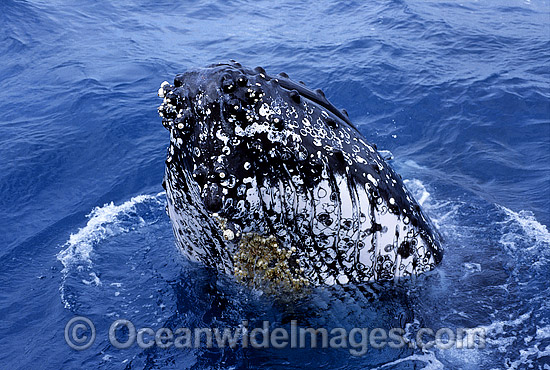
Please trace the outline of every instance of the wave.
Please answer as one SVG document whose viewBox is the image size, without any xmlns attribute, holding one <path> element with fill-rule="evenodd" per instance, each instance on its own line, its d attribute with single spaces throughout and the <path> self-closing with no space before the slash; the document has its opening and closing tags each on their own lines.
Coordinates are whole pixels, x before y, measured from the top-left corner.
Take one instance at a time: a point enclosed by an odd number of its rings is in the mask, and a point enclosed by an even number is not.
<svg viewBox="0 0 550 370">
<path fill-rule="evenodd" d="M 149 223 L 141 216 L 142 212 L 138 211 L 137 206 L 144 205 L 147 209 L 163 207 L 165 194 L 163 191 L 155 195 L 138 195 L 117 206 L 112 202 L 95 208 L 87 215 L 88 221 L 86 225 L 75 233 L 71 234 L 68 241 L 62 245 L 62 249 L 57 255 L 57 260 L 62 263 L 62 282 L 60 288 L 61 299 L 66 309 L 70 309 L 72 305 L 66 297 L 65 283 L 71 271 L 88 272 L 89 280 L 81 279 L 85 285 L 100 285 L 101 281 L 97 274 L 91 270 L 93 266 L 92 258 L 95 246 L 102 241 L 117 235 L 128 232 L 147 225 Z"/>
</svg>

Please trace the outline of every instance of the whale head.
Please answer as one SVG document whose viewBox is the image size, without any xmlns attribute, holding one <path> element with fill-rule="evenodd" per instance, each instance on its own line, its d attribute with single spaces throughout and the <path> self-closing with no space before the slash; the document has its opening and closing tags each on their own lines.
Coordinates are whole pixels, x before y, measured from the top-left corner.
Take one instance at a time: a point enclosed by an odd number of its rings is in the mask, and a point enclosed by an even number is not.
<svg viewBox="0 0 550 370">
<path fill-rule="evenodd" d="M 193 178 L 203 190 L 203 200 L 208 211 L 225 214 L 235 207 L 234 203 L 245 190 L 246 184 L 256 180 L 256 176 L 267 178 L 286 172 L 303 171 L 305 182 L 312 183 L 318 179 L 322 165 L 318 155 L 307 147 L 321 147 L 321 140 L 314 137 L 322 135 L 324 130 L 336 128 L 340 120 L 351 126 L 346 115 L 332 106 L 320 91 L 314 92 L 290 80 L 284 74 L 272 79 L 260 66 L 254 70 L 246 69 L 235 63 L 214 65 L 200 70 L 177 75 L 172 86 L 165 82 L 158 92 L 165 99 L 159 110 L 164 125 L 171 133 L 171 144 L 167 160 L 168 164 L 173 161 L 184 161 L 186 168 L 191 169 Z M 311 133 L 311 135 L 301 135 L 297 130 L 310 118 L 304 108 L 307 101 L 325 109 L 314 117 L 328 126 L 319 133 L 315 122 L 306 124 L 302 131 Z"/>
<path fill-rule="evenodd" d="M 243 251 L 242 241 L 261 237 L 278 250 L 287 251 L 284 263 L 292 267 L 292 275 L 315 283 L 328 284 L 392 279 L 397 277 L 415 275 L 432 269 L 441 259 L 442 253 L 438 234 L 404 185 L 401 179 L 350 121 L 346 113 L 335 108 L 319 89 L 314 91 L 282 74 L 272 77 L 261 68 L 246 69 L 235 61 L 177 75 L 172 84 L 165 82 L 158 91 L 163 100 L 158 112 L 170 134 L 170 144 L 166 161 L 165 185 L 167 190 L 169 212 L 178 242 L 187 255 L 208 264 L 233 272 L 239 270 L 236 255 L 251 254 L 251 250 Z M 196 216 L 203 220 L 196 227 L 208 227 L 214 243 L 200 242 L 185 235 L 192 226 L 188 216 L 181 216 L 194 203 Z M 269 257 L 266 264 L 278 264 L 278 257 Z M 262 242 L 252 248 L 261 249 Z"/>
</svg>

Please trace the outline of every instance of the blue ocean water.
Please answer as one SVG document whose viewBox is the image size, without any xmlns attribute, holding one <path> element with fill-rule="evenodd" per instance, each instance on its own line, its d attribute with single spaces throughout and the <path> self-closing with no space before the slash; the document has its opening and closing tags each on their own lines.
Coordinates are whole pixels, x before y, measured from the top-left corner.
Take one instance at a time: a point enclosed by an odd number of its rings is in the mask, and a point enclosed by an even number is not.
<svg viewBox="0 0 550 370">
<path fill-rule="evenodd" d="M 3 0 L 0 4 L 0 261 L 0 367 L 4 369 L 238 369 L 242 368 L 417 369 L 550 369 L 550 233 L 550 3 L 536 0 L 454 1 L 393 0 L 389 1 L 188 1 L 177 5 L 164 1 L 79 2 Z M 283 71 L 315 88 L 322 88 L 331 102 L 346 111 L 368 140 L 393 153 L 393 163 L 445 237 L 445 260 L 435 271 L 412 284 L 392 287 L 373 295 L 354 290 L 318 289 L 297 302 L 281 302 L 247 289 L 182 258 L 175 247 L 161 186 L 168 135 L 157 114 L 159 84 L 178 73 L 231 58 L 251 67 L 262 65 L 271 75 Z M 112 347 L 107 336 L 109 326 L 117 318 L 129 319 L 138 327 L 235 327 L 244 320 L 283 326 L 295 318 L 302 327 L 482 327 L 488 335 L 485 349 L 371 349 L 359 358 L 342 349 L 255 349 L 247 348 L 142 349 L 136 346 L 123 350 Z M 93 320 L 98 336 L 89 350 L 71 350 L 63 337 L 66 322 L 79 314 Z"/>
</svg>

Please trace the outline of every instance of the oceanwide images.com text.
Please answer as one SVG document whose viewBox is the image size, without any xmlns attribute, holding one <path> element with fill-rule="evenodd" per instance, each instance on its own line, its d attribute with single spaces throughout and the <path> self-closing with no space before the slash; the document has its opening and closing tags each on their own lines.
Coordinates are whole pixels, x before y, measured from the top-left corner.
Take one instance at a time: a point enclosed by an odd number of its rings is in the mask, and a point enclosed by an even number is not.
<svg viewBox="0 0 550 370">
<path fill-rule="evenodd" d="M 440 349 L 468 349 L 485 347 L 485 332 L 483 328 L 441 328 L 437 330 L 430 328 L 420 328 L 413 333 L 402 328 L 385 329 L 381 328 L 300 328 L 296 320 L 292 320 L 289 327 L 276 327 L 268 321 L 263 321 L 261 327 L 249 327 L 248 321 L 243 321 L 236 328 L 160 328 L 154 329 L 149 327 L 137 328 L 130 320 L 120 319 L 112 322 L 106 335 L 111 345 L 118 349 L 126 349 L 136 345 L 143 349 L 155 346 L 162 349 L 175 348 L 213 348 L 236 347 L 260 349 L 265 348 L 283 349 L 288 348 L 318 348 L 347 349 L 351 355 L 360 356 L 366 354 L 369 348 L 380 349 L 387 347 L 398 349 L 403 347 L 429 349 L 433 347 Z M 95 326 L 89 318 L 81 316 L 70 319 L 65 328 L 65 340 L 70 347 L 76 350 L 84 350 L 92 346 L 97 336 Z"/>
</svg>

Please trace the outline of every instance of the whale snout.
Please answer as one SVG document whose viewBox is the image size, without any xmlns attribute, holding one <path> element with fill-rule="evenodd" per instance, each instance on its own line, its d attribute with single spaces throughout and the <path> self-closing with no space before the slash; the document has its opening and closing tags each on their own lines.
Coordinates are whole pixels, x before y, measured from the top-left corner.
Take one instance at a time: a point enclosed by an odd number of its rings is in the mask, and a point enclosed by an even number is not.
<svg viewBox="0 0 550 370">
<path fill-rule="evenodd" d="M 178 134 L 188 134 L 195 130 L 200 130 L 212 123 L 222 120 L 227 123 L 233 123 L 246 121 L 246 117 L 243 113 L 245 109 L 258 102 L 264 94 L 261 84 L 249 81 L 249 77 L 239 69 L 239 64 L 219 64 L 198 70 L 176 75 L 172 85 L 166 81 L 162 83 L 158 91 L 159 97 L 163 98 L 163 103 L 158 107 L 159 114 L 163 119 L 163 125 L 170 131 L 174 130 Z"/>
</svg>

